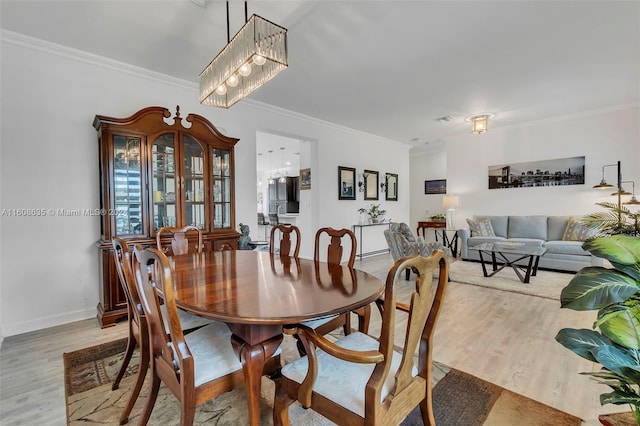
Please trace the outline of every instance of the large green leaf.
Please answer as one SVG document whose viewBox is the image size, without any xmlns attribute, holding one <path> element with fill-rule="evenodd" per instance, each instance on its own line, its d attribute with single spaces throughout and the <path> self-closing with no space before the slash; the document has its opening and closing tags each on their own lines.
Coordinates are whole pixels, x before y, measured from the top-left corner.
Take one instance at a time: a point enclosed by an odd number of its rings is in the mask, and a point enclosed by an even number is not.
<svg viewBox="0 0 640 426">
<path fill-rule="evenodd" d="M 626 274 L 630 276 L 636 280 L 636 281 L 640 281 L 640 263 L 632 265 L 626 265 L 615 262 L 610 262 L 617 270 Z"/>
<path fill-rule="evenodd" d="M 638 352 L 634 350 L 628 350 L 611 345 L 594 347 L 591 351 L 593 358 L 605 368 L 631 380 L 636 384 L 640 384 L 640 365 L 638 362 Z"/>
<path fill-rule="evenodd" d="M 601 314 L 596 324 L 604 335 L 614 342 L 627 348 L 636 349 L 640 349 L 640 307 L 635 300 L 632 304 L 618 305 Z"/>
<path fill-rule="evenodd" d="M 608 260 L 614 262 L 626 265 L 632 265 L 640 262 L 640 238 L 620 234 L 617 235 L 589 240 L 583 244 L 583 248 L 594 255 Z"/>
<path fill-rule="evenodd" d="M 602 405 L 607 404 L 624 405 L 628 404 L 636 406 L 640 405 L 640 397 L 630 389 L 615 389 L 614 392 L 601 394 L 600 397 L 600 401 Z"/>
<path fill-rule="evenodd" d="M 589 267 L 581 269 L 561 292 L 561 307 L 580 311 L 600 309 L 611 304 L 625 301 L 640 290 L 637 281 L 627 275 L 616 270 L 598 267 Z"/>
<path fill-rule="evenodd" d="M 555 338 L 558 342 L 578 355 L 586 359 L 594 362 L 598 362 L 592 352 L 595 348 L 611 346 L 613 344 L 599 333 L 593 330 L 585 329 L 576 329 L 564 328 L 559 331 Z"/>
</svg>

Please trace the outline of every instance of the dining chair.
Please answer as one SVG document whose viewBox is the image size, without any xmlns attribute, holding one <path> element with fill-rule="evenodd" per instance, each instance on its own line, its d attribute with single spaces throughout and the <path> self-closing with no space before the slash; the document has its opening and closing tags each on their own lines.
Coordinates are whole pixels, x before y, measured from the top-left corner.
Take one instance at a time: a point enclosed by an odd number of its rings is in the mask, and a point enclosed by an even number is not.
<svg viewBox="0 0 640 426">
<path fill-rule="evenodd" d="M 289 425 L 289 407 L 296 399 L 305 408 L 310 408 L 335 423 L 346 425 L 384 425 L 399 424 L 416 406 L 420 407 L 423 423 L 427 425 L 435 425 L 432 404 L 432 362 L 433 336 L 448 280 L 448 261 L 443 250 L 437 250 L 427 257 L 416 255 L 397 260 L 387 274 L 384 296 L 376 302 L 382 317 L 382 327 L 379 340 L 362 333 L 354 332 L 333 342 L 310 328 L 301 325 L 295 330 L 288 331 L 298 333 L 308 355 L 290 362 L 281 369 L 281 377 L 276 383 L 276 393 L 274 403 L 274 426 Z M 396 299 L 396 288 L 406 268 L 414 268 L 418 273 L 408 303 L 402 303 Z M 394 350 L 396 323 L 406 322 L 402 352 Z M 440 272 L 437 281 L 432 278 L 435 271 Z M 414 357 L 419 347 L 416 366 Z"/>
<path fill-rule="evenodd" d="M 128 402 L 120 418 L 120 424 L 128 423 L 128 417 L 140 393 L 148 368 L 150 359 L 149 336 L 149 328 L 145 314 L 141 307 L 140 297 L 132 270 L 132 263 L 131 252 L 127 242 L 123 238 L 115 237 L 112 242 L 116 268 L 127 303 L 128 321 L 128 341 L 123 362 L 112 386 L 112 390 L 117 390 L 130 362 L 136 346 L 140 349 L 140 361 L 137 378 Z M 185 333 L 188 333 L 199 328 L 212 323 L 214 321 L 180 310 L 178 314 Z M 167 318 L 166 306 L 163 303 L 160 307 L 162 317 Z M 169 333 L 168 327 L 164 332 Z"/>
<path fill-rule="evenodd" d="M 150 394 L 140 419 L 140 424 L 147 424 L 158 395 L 160 384 L 164 383 L 180 402 L 180 426 L 193 425 L 196 406 L 244 384 L 244 376 L 242 365 L 231 344 L 231 332 L 226 324 L 216 321 L 187 335 L 183 333 L 178 312 L 176 296 L 171 274 L 171 267 L 168 259 L 160 250 L 153 248 L 144 250 L 139 246 L 135 246 L 134 270 L 142 307 L 148 322 L 151 347 L 151 369 L 152 378 Z M 269 373 L 278 372 L 280 365 L 279 351 L 267 354 L 268 359 L 262 372 Z M 162 291 L 162 298 L 167 308 L 167 320 L 161 315 L 159 291 Z M 168 322 L 169 334 L 165 333 L 165 321 Z"/>
<path fill-rule="evenodd" d="M 128 340 L 124 358 L 120 369 L 112 385 L 112 390 L 117 390 L 130 362 L 136 346 L 139 348 L 140 356 L 137 378 L 126 406 L 118 422 L 122 425 L 128 423 L 128 417 L 140 393 L 150 361 L 150 354 L 148 326 L 144 312 L 141 307 L 139 294 L 137 290 L 131 264 L 131 254 L 127 242 L 117 237 L 112 240 L 116 268 L 127 303 L 128 323 Z"/>
<path fill-rule="evenodd" d="M 202 253 L 203 247 L 203 238 L 201 229 L 192 225 L 188 225 L 182 228 L 176 227 L 163 227 L 158 230 L 156 236 L 156 240 L 157 248 L 167 255 L 176 255 L 187 254 L 193 252 Z M 187 233 L 197 234 L 197 244 L 190 243 L 187 237 Z M 165 235 L 170 235 L 171 239 L 162 238 Z"/>
<path fill-rule="evenodd" d="M 328 238 L 326 253 L 326 262 L 330 264 L 342 264 L 345 252 L 343 242 L 346 240 L 348 251 L 347 250 L 346 265 L 353 269 L 355 261 L 357 248 L 357 241 L 354 233 L 348 229 L 337 229 L 325 227 L 318 230 L 315 235 L 314 252 L 314 261 L 318 263 L 321 259 L 321 247 Z M 341 315 L 321 319 L 317 319 L 306 322 L 304 324 L 313 328 L 321 335 L 327 334 L 342 325 L 345 335 L 351 333 L 351 316 L 349 312 Z M 358 315 L 359 321 L 359 331 L 367 334 L 370 320 L 370 306 L 365 306 L 353 312 Z"/>
<path fill-rule="evenodd" d="M 297 226 L 293 225 L 276 224 L 271 229 L 269 245 L 269 253 L 272 255 L 276 253 L 282 256 L 292 256 L 297 258 L 299 256 L 301 237 L 300 231 Z M 292 243 L 291 234 L 295 234 L 294 240 Z"/>
</svg>

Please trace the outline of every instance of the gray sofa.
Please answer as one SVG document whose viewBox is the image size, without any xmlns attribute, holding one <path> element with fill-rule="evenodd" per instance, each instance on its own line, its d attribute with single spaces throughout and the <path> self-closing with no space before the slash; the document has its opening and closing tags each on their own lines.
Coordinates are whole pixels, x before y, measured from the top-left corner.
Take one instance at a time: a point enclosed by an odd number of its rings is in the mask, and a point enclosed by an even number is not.
<svg viewBox="0 0 640 426">
<path fill-rule="evenodd" d="M 495 236 L 472 236 L 470 228 L 458 229 L 458 237 L 460 238 L 461 256 L 462 260 L 480 260 L 479 252 L 468 248 L 484 243 L 508 240 L 512 241 L 537 242 L 548 250 L 540 259 L 539 268 L 575 272 L 587 266 L 603 266 L 603 260 L 582 249 L 583 241 L 563 240 L 567 226 L 571 218 L 570 216 L 474 216 L 472 220 L 477 221 L 489 219 Z"/>
</svg>

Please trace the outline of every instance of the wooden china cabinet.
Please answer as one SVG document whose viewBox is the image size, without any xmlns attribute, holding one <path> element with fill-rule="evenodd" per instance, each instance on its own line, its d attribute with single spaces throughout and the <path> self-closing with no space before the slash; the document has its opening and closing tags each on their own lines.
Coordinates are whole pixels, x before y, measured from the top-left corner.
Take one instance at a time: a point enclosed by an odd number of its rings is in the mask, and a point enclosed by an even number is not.
<svg viewBox="0 0 640 426">
<path fill-rule="evenodd" d="M 92 125 L 98 131 L 100 182 L 101 231 L 100 240 L 96 242 L 100 258 L 100 301 L 97 307 L 97 315 L 102 327 L 113 325 L 117 319 L 127 316 L 126 301 L 119 281 L 112 253 L 111 239 L 117 236 L 126 239 L 130 245 L 140 244 L 146 247 L 155 245 L 156 232 L 163 226 L 176 226 L 195 225 L 203 230 L 204 250 L 217 250 L 225 243 L 237 249 L 239 234 L 235 229 L 234 178 L 234 146 L 239 139 L 224 136 L 204 117 L 189 113 L 183 126 L 179 106 L 173 119 L 168 109 L 156 106 L 145 108 L 127 118 L 116 118 L 97 115 Z"/>
</svg>

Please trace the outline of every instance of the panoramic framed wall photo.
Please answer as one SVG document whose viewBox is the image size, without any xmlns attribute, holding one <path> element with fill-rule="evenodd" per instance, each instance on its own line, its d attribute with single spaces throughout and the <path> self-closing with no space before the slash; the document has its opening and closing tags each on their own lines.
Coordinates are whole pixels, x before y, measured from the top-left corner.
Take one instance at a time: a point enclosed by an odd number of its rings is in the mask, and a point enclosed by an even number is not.
<svg viewBox="0 0 640 426">
<path fill-rule="evenodd" d="M 488 166 L 488 189 L 558 186 L 585 184 L 585 156 L 537 161 L 496 165 Z"/>
<path fill-rule="evenodd" d="M 356 172 L 355 168 L 346 167 L 338 166 L 338 174 L 339 196 L 339 200 L 356 200 L 355 181 L 355 176 Z"/>
<path fill-rule="evenodd" d="M 437 180 L 425 180 L 425 194 L 446 194 L 446 179 L 441 179 Z"/>
</svg>

